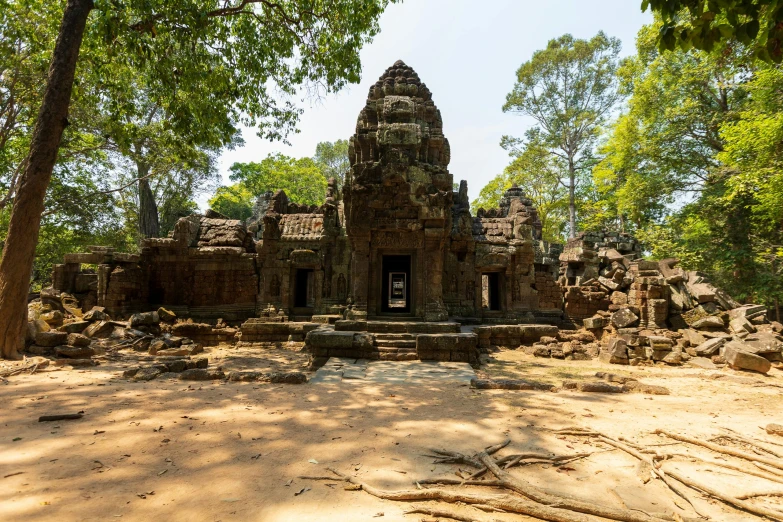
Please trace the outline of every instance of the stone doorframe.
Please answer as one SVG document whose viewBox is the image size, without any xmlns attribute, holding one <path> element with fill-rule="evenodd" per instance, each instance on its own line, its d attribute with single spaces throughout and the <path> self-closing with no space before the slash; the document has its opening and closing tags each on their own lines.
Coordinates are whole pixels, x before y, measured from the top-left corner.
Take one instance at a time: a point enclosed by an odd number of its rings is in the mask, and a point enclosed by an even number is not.
<svg viewBox="0 0 783 522">
<path fill-rule="evenodd" d="M 416 317 L 423 301 L 423 296 L 421 292 L 422 285 L 418 284 L 417 277 L 422 271 L 419 265 L 421 257 L 415 249 L 403 249 L 371 248 L 370 257 L 370 264 L 371 268 L 368 301 L 368 315 L 373 316 L 384 315 L 404 317 Z M 410 267 L 410 293 L 411 299 L 410 312 L 402 314 L 388 314 L 382 313 L 382 285 L 387 283 L 383 279 L 383 256 L 399 256 L 410 256 L 411 260 Z"/>
</svg>

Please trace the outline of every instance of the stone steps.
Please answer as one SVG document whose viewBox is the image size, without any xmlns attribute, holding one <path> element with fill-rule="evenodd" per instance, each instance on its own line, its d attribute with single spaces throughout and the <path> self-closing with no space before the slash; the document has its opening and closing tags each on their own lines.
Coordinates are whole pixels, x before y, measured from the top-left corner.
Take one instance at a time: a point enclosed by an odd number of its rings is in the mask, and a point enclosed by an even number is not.
<svg viewBox="0 0 783 522">
<path fill-rule="evenodd" d="M 412 321 L 367 321 L 367 332 L 377 334 L 403 334 L 407 333 L 411 334 L 428 333 L 460 333 L 460 324 L 452 322 L 434 322 Z"/>
<path fill-rule="evenodd" d="M 381 352 L 380 355 L 379 360 L 384 361 L 407 361 L 418 360 L 418 356 L 415 352 L 411 353 L 403 352 Z"/>
<path fill-rule="evenodd" d="M 416 349 L 416 339 L 408 340 L 380 340 L 376 339 L 375 345 L 380 347 L 397 348 L 409 348 Z"/>
<path fill-rule="evenodd" d="M 382 346 L 377 346 L 377 351 L 380 353 L 417 353 L 415 346 L 413 347 L 404 347 Z"/>
</svg>

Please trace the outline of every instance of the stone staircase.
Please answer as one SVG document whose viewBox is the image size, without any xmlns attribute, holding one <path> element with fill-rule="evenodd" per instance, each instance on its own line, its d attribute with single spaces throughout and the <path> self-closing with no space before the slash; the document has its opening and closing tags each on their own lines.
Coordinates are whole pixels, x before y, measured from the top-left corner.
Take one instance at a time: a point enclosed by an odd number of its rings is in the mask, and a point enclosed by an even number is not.
<svg viewBox="0 0 783 522">
<path fill-rule="evenodd" d="M 380 360 L 394 361 L 417 360 L 418 356 L 416 346 L 416 335 L 408 333 L 374 333 L 374 343 L 380 356 Z"/>
</svg>

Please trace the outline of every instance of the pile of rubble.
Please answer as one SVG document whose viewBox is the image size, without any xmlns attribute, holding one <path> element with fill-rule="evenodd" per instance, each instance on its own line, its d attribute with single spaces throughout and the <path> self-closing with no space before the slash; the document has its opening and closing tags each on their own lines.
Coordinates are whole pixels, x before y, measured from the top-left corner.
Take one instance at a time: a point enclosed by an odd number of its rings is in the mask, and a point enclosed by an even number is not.
<svg viewBox="0 0 783 522">
<path fill-rule="evenodd" d="M 74 298 L 66 293 L 59 293 L 47 288 L 39 297 L 28 304 L 28 321 L 25 342 L 25 351 L 33 355 L 50 356 L 67 359 L 70 365 L 96 365 L 94 357 L 110 350 L 129 349 L 159 357 L 190 356 L 203 352 L 203 345 L 188 337 L 175 335 L 171 331 L 177 329 L 176 314 L 162 307 L 156 311 L 135 314 L 127 321 L 112 320 L 103 307 L 96 306 L 84 313 L 79 309 Z"/>
<path fill-rule="evenodd" d="M 772 365 L 783 362 L 783 324 L 769 321 L 766 308 L 759 305 L 740 305 L 724 292 L 710 283 L 702 273 L 684 271 L 676 266 L 677 260 L 649 261 L 622 261 L 616 251 L 608 250 L 599 253 L 600 270 L 598 279 L 585 284 L 601 287 L 611 301 L 606 310 L 598 310 L 594 316 L 582 320 L 584 328 L 604 343 L 599 356 L 605 362 L 630 365 L 661 363 L 677 365 L 687 362 L 693 365 L 710 369 L 727 364 L 732 368 L 767 373 Z"/>
</svg>

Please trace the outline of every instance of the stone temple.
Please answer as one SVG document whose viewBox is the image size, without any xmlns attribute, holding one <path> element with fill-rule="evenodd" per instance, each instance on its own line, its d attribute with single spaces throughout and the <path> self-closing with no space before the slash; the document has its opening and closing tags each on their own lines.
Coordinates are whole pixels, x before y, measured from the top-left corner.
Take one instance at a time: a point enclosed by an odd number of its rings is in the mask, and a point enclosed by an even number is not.
<svg viewBox="0 0 783 522">
<path fill-rule="evenodd" d="M 372 86 L 350 141 L 350 166 L 341 196 L 330 181 L 325 203 L 316 209 L 291 203 L 282 191 L 261 199 L 261 213 L 247 224 L 210 213 L 182 218 L 169 238 L 144 240 L 139 254 L 123 254 L 96 247 L 88 254 L 71 254 L 54 271 L 54 287 L 119 316 L 163 304 L 185 316 L 207 319 L 245 320 L 273 307 L 291 318 L 348 312 L 352 318 L 394 316 L 439 322 L 451 317 L 514 320 L 537 317 L 552 321 L 562 317 L 562 290 L 557 283 L 561 247 L 541 241 L 541 225 L 531 202 L 516 188 L 509 189 L 498 208 L 471 215 L 465 180 L 457 190 L 449 170 L 450 148 L 443 131 L 443 120 L 430 92 L 413 69 L 399 60 Z M 85 264 L 97 265 L 90 270 L 81 270 Z"/>
<path fill-rule="evenodd" d="M 252 343 L 307 339 L 317 357 L 336 356 L 372 358 L 410 358 L 476 361 L 476 343 L 513 344 L 530 335 L 534 340 L 586 323 L 600 329 L 606 321 L 590 317 L 626 308 L 642 328 L 664 328 L 682 323 L 682 312 L 708 302 L 727 300 L 696 276 L 675 268 L 676 260 L 642 261 L 640 246 L 627 234 L 585 233 L 560 246 L 541 240 L 541 223 L 532 202 L 516 186 L 507 190 L 498 208 L 470 211 L 465 180 L 456 185 L 448 169 L 451 153 L 442 118 L 429 90 L 412 68 L 398 60 L 371 87 L 349 145 L 350 168 L 341 193 L 330 179 L 324 204 L 316 208 L 295 204 L 281 191 L 260 197 L 254 217 L 244 223 L 212 212 L 181 218 L 169 238 L 144 239 L 137 255 L 94 246 L 89 253 L 69 254 L 53 271 L 54 290 L 72 295 L 85 311 L 97 305 L 116 318 L 164 306 L 189 322 L 174 326 L 193 337 L 201 327 L 204 341 L 219 339 Z M 463 325 L 495 325 L 463 334 Z M 732 309 L 737 303 L 721 302 L 724 309 Z"/>
</svg>

